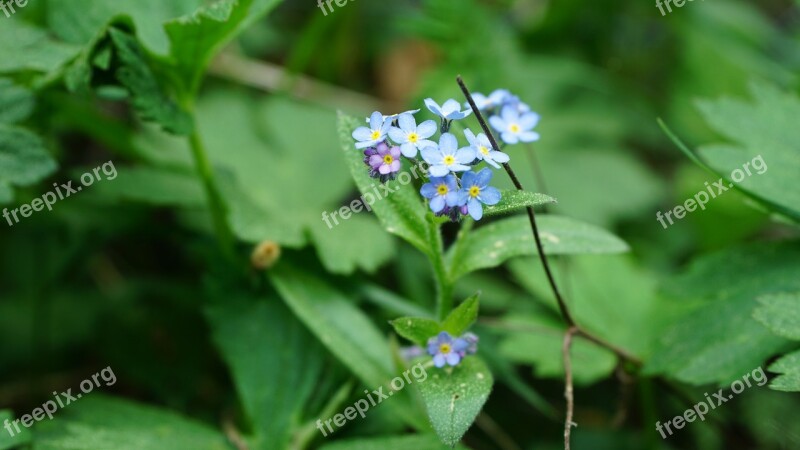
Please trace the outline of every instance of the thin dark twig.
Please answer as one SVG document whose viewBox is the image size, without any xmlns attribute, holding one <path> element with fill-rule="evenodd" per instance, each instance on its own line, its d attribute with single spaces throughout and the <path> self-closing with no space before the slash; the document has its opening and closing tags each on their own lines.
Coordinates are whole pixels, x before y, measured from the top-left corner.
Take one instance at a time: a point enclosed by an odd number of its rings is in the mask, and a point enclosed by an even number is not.
<svg viewBox="0 0 800 450">
<path fill-rule="evenodd" d="M 564 337 L 562 351 L 565 373 L 565 395 L 567 407 L 564 430 L 564 434 L 565 450 L 570 450 L 570 446 L 571 428 L 578 425 L 573 421 L 574 407 L 574 402 L 573 379 L 570 353 L 572 338 L 578 331 L 577 327 L 571 326 L 567 331 Z"/>
<path fill-rule="evenodd" d="M 533 207 L 526 208 L 538 254 L 552 291 L 556 299 L 561 314 L 568 326 L 577 328 L 575 333 L 615 353 L 618 357 L 631 362 L 636 365 L 642 364 L 638 358 L 625 350 L 603 340 L 584 330 L 576 324 L 559 290 L 543 248 Z M 483 116 L 479 110 L 469 90 L 459 74 L 457 81 L 480 125 L 495 151 L 499 151 L 499 147 L 495 137 L 489 128 Z M 524 190 L 518 178 L 508 163 L 503 163 L 503 167 L 517 190 Z"/>
</svg>

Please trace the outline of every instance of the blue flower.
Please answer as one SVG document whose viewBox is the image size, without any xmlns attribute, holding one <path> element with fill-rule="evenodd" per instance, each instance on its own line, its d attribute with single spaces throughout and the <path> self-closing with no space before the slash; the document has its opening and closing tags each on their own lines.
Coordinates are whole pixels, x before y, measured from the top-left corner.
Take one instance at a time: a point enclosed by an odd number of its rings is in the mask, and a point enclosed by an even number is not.
<svg viewBox="0 0 800 450">
<path fill-rule="evenodd" d="M 456 137 L 449 133 L 443 133 L 440 138 L 438 148 L 435 146 L 429 146 L 422 149 L 421 154 L 424 160 L 430 165 L 429 170 L 430 175 L 434 177 L 442 177 L 451 172 L 465 171 L 470 169 L 468 165 L 475 160 L 475 151 L 470 147 L 466 147 L 459 149 Z"/>
<path fill-rule="evenodd" d="M 356 148 L 361 149 L 374 146 L 385 140 L 388 131 L 392 122 L 391 118 L 385 118 L 380 112 L 376 111 L 372 113 L 370 118 L 369 127 L 359 127 L 352 133 L 352 137 L 359 142 L 355 143 Z"/>
<path fill-rule="evenodd" d="M 468 116 L 473 112 L 468 108 L 463 111 L 460 111 L 461 105 L 456 100 L 452 99 L 448 100 L 441 106 L 432 99 L 430 98 L 424 100 L 426 107 L 433 113 L 445 120 L 449 121 L 462 119 Z"/>
<path fill-rule="evenodd" d="M 391 127 L 388 132 L 389 137 L 397 144 L 399 144 L 403 155 L 409 158 L 415 158 L 419 148 L 436 145 L 433 141 L 427 139 L 435 134 L 437 127 L 436 122 L 432 120 L 428 120 L 417 126 L 416 122 L 412 114 L 404 113 L 399 116 L 398 121 L 399 127 Z"/>
<path fill-rule="evenodd" d="M 437 336 L 433 337 L 428 340 L 427 348 L 429 355 L 433 356 L 434 367 L 441 368 L 446 364 L 452 366 L 458 365 L 470 345 L 466 340 L 459 338 L 455 339 L 448 333 L 443 331 Z"/>
<path fill-rule="evenodd" d="M 486 168 L 477 173 L 470 171 L 465 173 L 462 178 L 462 186 L 459 192 L 458 201 L 458 205 L 467 205 L 470 216 L 475 220 L 480 220 L 483 215 L 483 204 L 490 205 L 495 205 L 500 201 L 501 197 L 500 191 L 493 187 L 488 186 L 493 174 L 490 169 Z"/>
<path fill-rule="evenodd" d="M 493 116 L 489 118 L 490 123 L 495 130 L 501 133 L 501 137 L 504 142 L 508 144 L 515 144 L 519 142 L 532 142 L 538 140 L 540 136 L 538 133 L 531 131 L 539 121 L 539 115 L 533 112 L 522 113 L 521 115 L 516 106 L 508 105 L 503 107 L 500 116 Z"/>
<path fill-rule="evenodd" d="M 484 160 L 489 164 L 496 168 L 500 167 L 498 163 L 505 163 L 510 160 L 509 156 L 505 153 L 493 150 L 492 146 L 487 136 L 483 133 L 478 134 L 477 137 L 471 130 L 467 129 L 464 132 L 465 136 L 476 153 L 476 157 L 480 160 Z"/>
<path fill-rule="evenodd" d="M 458 183 L 455 175 L 451 174 L 441 177 L 431 177 L 430 182 L 423 185 L 420 190 L 421 195 L 430 200 L 430 208 L 435 213 L 439 213 L 445 209 L 447 203 L 453 204 L 457 201 L 458 195 Z"/>
<path fill-rule="evenodd" d="M 480 111 L 484 111 L 493 109 L 502 106 L 510 95 L 510 91 L 503 89 L 497 89 L 491 93 L 488 97 L 480 93 L 473 93 L 473 100 Z M 470 108 L 469 102 L 465 102 L 464 105 L 466 108 Z"/>
<path fill-rule="evenodd" d="M 393 123 L 400 115 L 405 114 L 409 114 L 413 115 L 419 112 L 421 110 L 419 109 L 414 109 L 416 110 L 411 110 L 391 115 L 384 115 L 382 116 L 382 120 L 391 119 Z M 370 122 L 370 118 L 366 118 L 365 120 L 368 124 Z"/>
<path fill-rule="evenodd" d="M 502 106 L 510 106 L 516 109 L 520 114 L 530 112 L 531 110 L 530 106 L 521 101 L 519 97 L 515 95 L 509 95 L 505 99 Z"/>
</svg>

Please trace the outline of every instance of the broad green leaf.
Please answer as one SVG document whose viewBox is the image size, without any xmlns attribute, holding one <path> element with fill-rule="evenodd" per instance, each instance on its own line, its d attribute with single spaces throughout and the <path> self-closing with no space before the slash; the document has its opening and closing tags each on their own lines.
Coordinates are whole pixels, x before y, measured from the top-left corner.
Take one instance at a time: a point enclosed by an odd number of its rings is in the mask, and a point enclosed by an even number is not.
<svg viewBox="0 0 800 450">
<path fill-rule="evenodd" d="M 453 448 L 443 445 L 436 435 L 410 435 L 408 436 L 386 437 L 364 438 L 354 438 L 346 440 L 338 441 L 321 446 L 319 450 L 373 450 L 377 449 L 384 450 L 448 450 Z M 456 445 L 455 450 L 467 450 L 467 448 L 461 445 Z"/>
<path fill-rule="evenodd" d="M 780 374 L 779 376 L 772 380 L 769 387 L 775 390 L 790 392 L 800 392 L 800 351 L 796 351 L 782 357 L 768 367 L 768 371 Z"/>
<path fill-rule="evenodd" d="M 8 183 L 0 182 L 0 204 L 4 204 L 8 203 L 12 201 L 14 197 L 14 193 L 12 188 Z"/>
<path fill-rule="evenodd" d="M 456 280 L 473 271 L 500 266 L 510 258 L 537 254 L 530 224 L 527 216 L 517 216 L 496 221 L 473 231 L 457 241 L 448 253 L 451 280 Z M 560 216 L 541 215 L 536 218 L 545 253 L 551 255 L 566 254 L 619 253 L 629 251 L 627 244 L 612 234 L 598 227 Z"/>
<path fill-rule="evenodd" d="M 492 390 L 493 377 L 483 361 L 478 356 L 467 356 L 456 367 L 440 369 L 430 369 L 427 381 L 418 384 L 418 388 L 434 429 L 441 440 L 446 445 L 452 447 L 459 443 L 462 437 L 470 427 L 482 408 Z"/>
<path fill-rule="evenodd" d="M 385 233 L 375 219 L 369 216 L 355 215 L 335 226 L 328 227 L 323 220 L 309 220 L 309 234 L 315 244 L 319 258 L 329 272 L 339 274 L 349 274 L 359 269 L 369 273 L 375 272 L 379 267 L 393 256 L 395 249 L 395 239 L 390 235 Z M 368 249 L 361 243 L 365 236 L 371 237 L 371 245 Z"/>
<path fill-rule="evenodd" d="M 368 167 L 363 163 L 363 152 L 354 147 L 354 141 L 351 135 L 354 129 L 364 124 L 356 119 L 339 113 L 338 127 L 341 147 L 353 178 L 360 191 L 367 201 L 371 196 L 374 200 L 371 207 L 385 229 L 390 232 L 404 239 L 427 255 L 432 251 L 428 234 L 429 225 L 426 219 L 426 210 L 418 194 L 410 184 L 403 185 L 397 180 L 386 183 L 386 188 L 379 188 L 379 181 L 368 176 Z"/>
<path fill-rule="evenodd" d="M 194 126 L 190 115 L 179 107 L 174 100 L 169 98 L 160 82 L 151 68 L 143 48 L 133 36 L 115 28 L 110 28 L 109 33 L 115 45 L 121 65 L 116 74 L 120 82 L 131 92 L 133 105 L 139 113 L 143 120 L 156 122 L 169 132 L 180 135 L 187 135 L 191 133 Z"/>
<path fill-rule="evenodd" d="M 323 372 L 325 352 L 318 342 L 277 298 L 254 299 L 246 297 L 238 298 L 225 298 L 224 303 L 206 309 L 213 331 L 214 340 L 229 368 L 241 402 L 255 432 L 253 447 L 259 449 L 286 448 L 298 426 L 297 420 L 301 415 Z"/>
<path fill-rule="evenodd" d="M 25 129 L 14 126 L 0 125 L 0 184 L 22 186 L 32 185 L 53 173 L 57 167 L 56 162 L 45 148 L 44 143 L 40 137 Z"/>
<path fill-rule="evenodd" d="M 544 194 L 525 191 L 513 190 L 503 190 L 501 193 L 501 199 L 498 204 L 484 207 L 484 216 L 490 216 L 504 214 L 525 208 L 529 206 L 537 206 L 556 202 L 556 200 L 549 196 Z"/>
<path fill-rule="evenodd" d="M 12 424 L 10 433 L 7 429 L 2 429 L 2 433 L 0 433 L 0 450 L 7 450 L 19 447 L 30 443 L 32 436 L 31 431 L 18 423 L 17 424 L 21 430 L 18 434 L 15 427 Z M 5 424 L 6 420 L 10 422 L 14 420 L 14 416 L 10 410 L 0 410 L 0 424 Z M 11 435 L 12 431 L 15 435 Z"/>
<path fill-rule="evenodd" d="M 510 317 L 502 322 L 511 330 L 499 345 L 500 355 L 515 363 L 532 365 L 537 377 L 563 379 L 564 373 L 562 350 L 564 335 L 566 331 L 562 323 L 550 317 L 529 315 Z M 574 380 L 576 384 L 587 385 L 606 377 L 612 372 L 616 364 L 616 358 L 613 353 L 577 336 L 573 341 L 571 351 Z"/>
<path fill-rule="evenodd" d="M 91 191 L 102 197 L 117 201 L 125 200 L 150 204 L 158 206 L 175 206 L 195 208 L 205 207 L 207 203 L 201 184 L 195 175 L 184 171 L 163 169 L 144 166 L 140 167 L 133 167 L 117 168 L 118 176 L 113 179 L 113 183 L 102 183 Z"/>
<path fill-rule="evenodd" d="M 790 339 L 796 340 L 800 340 L 800 295 L 796 293 L 794 294 L 778 294 L 761 297 L 757 299 L 761 305 L 754 310 L 753 317 L 764 325 L 777 335 Z"/>
<path fill-rule="evenodd" d="M 390 322 L 399 335 L 421 346 L 424 348 L 427 344 L 428 339 L 437 336 L 442 330 L 442 326 L 439 322 L 430 319 L 414 317 L 401 317 Z"/>
<path fill-rule="evenodd" d="M 477 319 L 478 315 L 480 291 L 474 295 L 466 299 L 447 316 L 442 324 L 443 329 L 452 335 L 457 337 L 461 335 L 471 327 Z"/>
<path fill-rule="evenodd" d="M 35 99 L 32 92 L 26 88 L 16 85 L 11 79 L 0 78 L 0 123 L 13 124 L 24 120 L 28 118 L 32 112 L 35 105 Z"/>
<path fill-rule="evenodd" d="M 366 315 L 340 293 L 322 281 L 285 264 L 281 264 L 269 271 L 269 276 L 284 301 L 317 338 L 347 367 L 365 383 L 370 386 L 381 386 L 390 376 L 392 370 L 391 353 L 384 337 Z"/>
<path fill-rule="evenodd" d="M 229 450 L 230 446 L 226 437 L 220 432 L 206 425 L 165 410 L 124 400 L 107 397 L 99 393 L 95 393 L 90 396 L 86 396 L 78 402 L 58 412 L 57 420 L 40 422 L 37 426 L 35 442 L 37 450 L 64 450 L 68 449 L 95 450 L 138 450 L 147 449 L 180 450 L 190 449 L 203 450 Z"/>
<path fill-rule="evenodd" d="M 36 27 L 21 20 L 8 20 L 3 16 L 3 24 L 0 28 L 0 56 L 0 73 L 29 71 L 44 72 L 51 72 L 64 65 L 79 52 L 80 47 L 68 44 L 52 39 L 47 31 Z"/>
</svg>

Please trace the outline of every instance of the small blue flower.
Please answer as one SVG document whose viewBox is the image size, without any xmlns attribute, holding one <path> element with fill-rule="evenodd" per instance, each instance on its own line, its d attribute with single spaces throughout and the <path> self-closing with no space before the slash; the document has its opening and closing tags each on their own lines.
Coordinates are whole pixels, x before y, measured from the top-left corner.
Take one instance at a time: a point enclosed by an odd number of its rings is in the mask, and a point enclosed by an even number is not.
<svg viewBox="0 0 800 450">
<path fill-rule="evenodd" d="M 485 168 L 477 173 L 470 171 L 465 173 L 462 178 L 462 187 L 459 192 L 458 205 L 467 205 L 470 216 L 475 220 L 480 220 L 483 215 L 483 203 L 490 206 L 496 204 L 500 201 L 501 197 L 499 190 L 488 185 L 492 177 L 492 170 Z"/>
<path fill-rule="evenodd" d="M 388 131 L 391 126 L 392 119 L 386 118 L 379 112 L 375 110 L 370 117 L 369 127 L 359 127 L 352 133 L 352 137 L 358 141 L 355 145 L 357 149 L 362 149 L 368 147 L 372 147 L 385 140 Z"/>
<path fill-rule="evenodd" d="M 452 366 L 458 365 L 470 345 L 466 340 L 459 338 L 455 339 L 448 333 L 443 331 L 437 336 L 433 337 L 428 340 L 427 348 L 429 355 L 433 356 L 434 367 L 441 368 L 446 364 Z"/>
<path fill-rule="evenodd" d="M 382 116 L 382 120 L 386 120 L 387 118 L 392 120 L 392 122 L 395 122 L 400 115 L 405 114 L 409 114 L 413 115 L 419 112 L 421 110 L 419 109 L 414 109 L 416 110 L 411 110 L 391 115 L 384 115 Z M 371 122 L 369 117 L 365 119 L 366 124 L 367 123 Z"/>
<path fill-rule="evenodd" d="M 510 106 L 514 108 L 521 114 L 526 113 L 531 111 L 530 106 L 521 101 L 519 97 L 515 95 L 509 95 L 505 99 L 502 106 Z"/>
<path fill-rule="evenodd" d="M 495 130 L 501 133 L 501 137 L 504 142 L 508 144 L 515 144 L 519 142 L 533 142 L 539 139 L 539 134 L 531 130 L 535 127 L 539 120 L 539 115 L 533 112 L 529 112 L 520 114 L 516 106 L 507 105 L 502 108 L 500 116 L 493 116 L 489 118 L 490 123 Z"/>
<path fill-rule="evenodd" d="M 438 148 L 435 146 L 429 146 L 422 149 L 421 154 L 424 160 L 430 165 L 429 170 L 430 175 L 434 177 L 442 177 L 451 172 L 456 172 L 469 170 L 468 164 L 475 160 L 475 151 L 470 147 L 466 147 L 459 149 L 456 137 L 449 133 L 443 133 L 440 137 Z"/>
<path fill-rule="evenodd" d="M 505 103 L 507 98 L 511 95 L 509 91 L 504 89 L 497 89 L 491 93 L 488 97 L 480 93 L 473 93 L 473 100 L 480 111 L 490 110 L 501 106 Z M 469 102 L 465 102 L 464 105 L 466 108 L 470 108 Z"/>
<path fill-rule="evenodd" d="M 430 208 L 435 213 L 439 213 L 444 210 L 447 203 L 456 203 L 458 196 L 458 185 L 456 176 L 452 174 L 448 174 L 443 177 L 431 177 L 429 183 L 424 184 L 420 190 L 421 195 L 430 200 Z"/>
<path fill-rule="evenodd" d="M 434 135 L 437 129 L 436 121 L 428 120 L 417 126 L 416 122 L 412 114 L 404 113 L 399 116 L 398 121 L 399 127 L 391 127 L 388 132 L 389 137 L 397 144 L 399 144 L 403 155 L 409 158 L 413 158 L 417 156 L 418 149 L 436 145 L 433 141 L 427 139 Z"/>
<path fill-rule="evenodd" d="M 479 160 L 483 160 L 497 169 L 501 166 L 497 163 L 505 163 L 510 160 L 509 156 L 505 153 L 493 150 L 491 143 L 488 138 L 484 133 L 481 133 L 476 136 L 470 129 L 466 129 L 464 133 L 471 146 L 476 151 L 476 156 Z"/>
<path fill-rule="evenodd" d="M 479 341 L 479 337 L 475 334 L 471 332 L 468 332 L 460 337 L 465 340 L 469 345 L 468 347 L 462 356 L 477 353 L 477 346 Z"/>
<path fill-rule="evenodd" d="M 468 116 L 472 113 L 471 109 L 467 108 L 463 111 L 460 110 L 461 106 L 455 99 L 449 99 L 441 106 L 432 99 L 429 98 L 424 100 L 426 107 L 433 113 L 445 120 L 449 121 L 462 119 Z"/>
</svg>

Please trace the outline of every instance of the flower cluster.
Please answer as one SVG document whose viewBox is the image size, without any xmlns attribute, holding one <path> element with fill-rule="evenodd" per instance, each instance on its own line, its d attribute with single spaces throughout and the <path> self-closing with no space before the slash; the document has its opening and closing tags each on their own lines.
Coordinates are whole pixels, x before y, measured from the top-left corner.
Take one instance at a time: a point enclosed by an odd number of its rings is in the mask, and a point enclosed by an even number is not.
<svg viewBox="0 0 800 450">
<path fill-rule="evenodd" d="M 454 338 L 448 333 L 443 331 L 436 336 L 432 337 L 428 340 L 427 347 L 428 354 L 433 357 L 434 367 L 441 368 L 446 365 L 453 366 L 457 366 L 465 356 L 471 354 L 475 354 L 477 350 L 478 336 L 469 332 L 458 338 Z"/>
<path fill-rule="evenodd" d="M 451 99 L 440 105 L 431 98 L 425 100 L 425 105 L 429 111 L 439 117 L 439 124 L 430 119 L 418 124 L 415 115 L 421 110 L 413 110 L 393 115 L 384 115 L 376 111 L 367 120 L 368 125 L 357 128 L 352 134 L 357 149 L 363 149 L 365 163 L 369 168 L 370 176 L 384 182 L 395 178 L 401 168 L 400 155 L 415 161 L 419 156 L 428 166 L 428 182 L 423 185 L 420 191 L 421 195 L 428 200 L 430 209 L 437 215 L 446 216 L 455 222 L 467 214 L 477 221 L 483 217 L 483 205 L 496 205 L 501 199 L 500 191 L 489 185 L 493 175 L 490 169 L 473 170 L 474 166 L 483 162 L 497 170 L 510 159 L 508 155 L 493 148 L 489 139 L 484 133 L 476 134 L 466 128 L 463 135 L 469 145 L 461 147 L 456 136 L 450 131 L 453 121 L 465 119 L 473 113 L 468 104 L 463 110 L 458 101 Z M 497 90 L 488 97 L 476 93 L 475 98 L 480 110 L 491 113 L 490 122 L 499 133 L 505 143 L 530 142 L 538 139 L 538 134 L 530 131 L 538 121 L 538 115 L 530 111 L 529 107 L 505 90 Z M 441 132 L 437 143 L 433 138 L 437 131 Z"/>
</svg>

